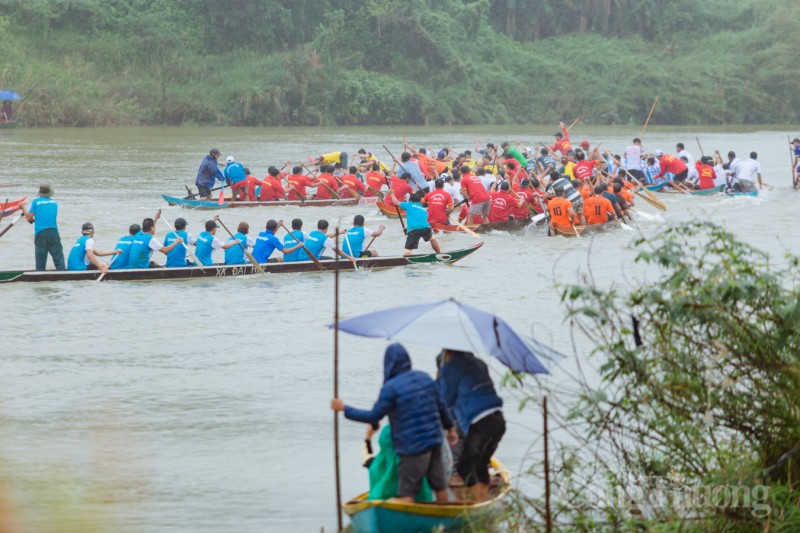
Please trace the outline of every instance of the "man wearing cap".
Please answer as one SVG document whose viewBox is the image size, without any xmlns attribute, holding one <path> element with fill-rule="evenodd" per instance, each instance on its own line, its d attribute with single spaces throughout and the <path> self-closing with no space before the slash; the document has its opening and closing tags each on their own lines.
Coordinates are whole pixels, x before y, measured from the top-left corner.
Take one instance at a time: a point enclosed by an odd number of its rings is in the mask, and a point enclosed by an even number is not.
<svg viewBox="0 0 800 533">
<path fill-rule="evenodd" d="M 792 167 L 793 169 L 793 184 L 796 189 L 800 184 L 800 138 L 794 138 L 791 143 L 792 148 L 792 152 L 794 156 Z"/>
<path fill-rule="evenodd" d="M 158 251 L 167 254 L 178 245 L 183 242 L 182 238 L 177 238 L 170 246 L 164 246 L 158 239 L 154 237 L 155 232 L 156 222 L 160 217 L 160 209 L 154 218 L 145 218 L 142 223 L 142 229 L 134 237 L 131 248 L 128 268 L 145 268 L 158 267 L 161 266 L 151 261 L 152 251 Z"/>
<path fill-rule="evenodd" d="M 200 233 L 197 239 L 195 255 L 200 263 L 204 266 L 209 266 L 213 265 L 213 251 L 217 249 L 227 250 L 233 246 L 237 246 L 241 241 L 237 239 L 224 243 L 215 236 L 216 232 L 219 227 L 217 223 L 218 218 L 215 214 L 214 220 L 208 220 L 205 224 L 205 231 Z"/>
<path fill-rule="evenodd" d="M 62 245 L 58 231 L 57 222 L 58 205 L 56 201 L 52 199 L 53 191 L 50 185 L 41 185 L 39 191 L 39 195 L 31 204 L 30 210 L 26 210 L 24 202 L 20 202 L 19 207 L 28 222 L 34 225 L 35 260 L 37 271 L 42 271 L 46 269 L 48 254 L 52 257 L 56 270 L 66 270 Z"/>
<path fill-rule="evenodd" d="M 583 140 L 579 145 L 581 149 L 585 154 L 589 154 L 590 152 L 590 144 L 587 140 Z"/>
<path fill-rule="evenodd" d="M 130 254 L 133 243 L 134 236 L 138 234 L 141 230 L 141 226 L 138 224 L 132 224 L 129 228 L 129 234 L 121 237 L 118 241 L 115 247 L 119 254 L 110 265 L 111 270 L 125 269 L 129 267 Z"/>
<path fill-rule="evenodd" d="M 177 218 L 174 223 L 175 230 L 166 234 L 164 241 L 164 245 L 169 246 L 179 238 L 181 238 L 184 244 L 173 248 L 167 254 L 167 258 L 165 266 L 169 268 L 185 267 L 190 265 L 186 258 L 187 252 L 186 245 L 195 245 L 197 241 L 195 237 L 186 231 L 187 221 L 183 218 Z"/>
<path fill-rule="evenodd" d="M 240 162 L 236 162 L 234 156 L 230 155 L 226 157 L 226 165 L 223 174 L 226 179 L 232 186 L 232 200 L 246 200 L 247 180 L 247 175 L 243 166 Z"/>
<path fill-rule="evenodd" d="M 563 122 L 558 123 L 562 131 L 554 133 L 555 139 L 555 143 L 548 148 L 552 153 L 557 151 L 564 155 L 571 150 L 571 146 L 570 141 L 569 134 Z"/>
<path fill-rule="evenodd" d="M 196 185 L 199 191 L 199 196 L 203 199 L 210 200 L 211 190 L 216 180 L 224 181 L 225 177 L 219 169 L 217 161 L 220 155 L 220 151 L 214 147 L 204 158 L 201 163 L 196 178 Z"/>
<path fill-rule="evenodd" d="M 82 225 L 82 235 L 73 246 L 68 257 L 68 270 L 73 271 L 94 270 L 98 270 L 104 273 L 109 269 L 109 264 L 99 261 L 98 256 L 108 256 L 121 254 L 122 250 L 118 249 L 108 252 L 102 252 L 95 250 L 94 235 L 94 229 L 92 223 L 87 222 Z"/>
</svg>

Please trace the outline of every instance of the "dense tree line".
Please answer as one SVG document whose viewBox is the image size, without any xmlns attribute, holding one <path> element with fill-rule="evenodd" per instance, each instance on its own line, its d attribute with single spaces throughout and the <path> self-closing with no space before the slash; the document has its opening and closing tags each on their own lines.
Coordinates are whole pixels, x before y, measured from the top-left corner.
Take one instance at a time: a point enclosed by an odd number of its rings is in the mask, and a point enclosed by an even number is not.
<svg viewBox="0 0 800 533">
<path fill-rule="evenodd" d="M 599 123 L 640 123 L 656 93 L 662 101 L 654 119 L 661 123 L 795 123 L 799 117 L 797 90 L 800 75 L 794 65 L 800 45 L 800 8 L 797 1 L 759 0 L 568 0 L 224 0 L 0 0 L 0 43 L 5 67 L 0 73 L 0 84 L 31 93 L 19 115 L 31 125 L 159 124 L 202 123 L 246 125 L 387 124 L 437 124 L 551 122 L 575 115 Z"/>
</svg>

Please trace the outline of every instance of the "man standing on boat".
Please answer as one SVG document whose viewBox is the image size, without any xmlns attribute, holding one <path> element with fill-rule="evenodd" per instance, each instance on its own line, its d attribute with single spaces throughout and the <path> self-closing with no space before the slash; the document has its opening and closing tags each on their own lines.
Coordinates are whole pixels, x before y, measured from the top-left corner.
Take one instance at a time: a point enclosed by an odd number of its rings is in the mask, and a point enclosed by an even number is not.
<svg viewBox="0 0 800 533">
<path fill-rule="evenodd" d="M 230 155 L 226 157 L 226 165 L 223 174 L 227 181 L 231 184 L 232 190 L 232 198 L 234 201 L 239 200 L 243 201 L 247 199 L 247 176 L 244 167 L 240 162 L 236 162 L 234 156 Z"/>
<path fill-rule="evenodd" d="M 39 195 L 31 204 L 30 210 L 26 210 L 24 201 L 19 203 L 19 207 L 28 222 L 34 225 L 35 260 L 37 272 L 46 270 L 48 254 L 52 257 L 56 270 L 62 271 L 66 270 L 62 245 L 57 225 L 58 203 L 52 199 L 53 191 L 50 185 L 41 185 L 39 191 Z"/>
<path fill-rule="evenodd" d="M 644 181 L 644 175 L 642 167 L 642 158 L 643 152 L 640 138 L 634 138 L 631 146 L 629 146 L 625 149 L 624 156 L 624 166 L 630 174 L 636 178 L 640 182 Z"/>
<path fill-rule="evenodd" d="M 553 153 L 559 151 L 562 155 L 566 155 L 566 153 L 572 149 L 570 142 L 569 134 L 563 122 L 560 122 L 559 125 L 562 131 L 555 133 L 555 143 L 549 147 L 549 151 Z"/>
<path fill-rule="evenodd" d="M 218 160 L 220 153 L 219 149 L 213 148 L 204 158 L 200 165 L 197 175 L 195 184 L 198 188 L 201 199 L 210 200 L 211 194 L 211 190 L 216 180 L 222 181 L 226 180 L 218 166 Z"/>
<path fill-rule="evenodd" d="M 794 157 L 792 165 L 793 173 L 793 183 L 796 188 L 800 183 L 800 138 L 794 138 L 791 143 L 792 151 Z"/>
<path fill-rule="evenodd" d="M 408 353 L 401 344 L 395 343 L 386 348 L 384 360 L 384 382 L 378 399 L 371 410 L 362 410 L 346 405 L 342 399 L 334 398 L 331 402 L 331 407 L 334 411 L 343 412 L 347 419 L 370 424 L 375 428 L 384 416 L 389 417 L 395 450 L 400 458 L 398 469 L 398 497 L 400 501 L 411 503 L 419 492 L 426 476 L 439 504 L 448 501 L 448 481 L 446 477 L 441 448 L 443 441 L 441 428 L 448 430 L 448 441 L 452 444 L 459 442 L 451 418 L 447 412 L 432 378 L 422 371 L 413 370 Z"/>
<path fill-rule="evenodd" d="M 89 222 L 82 224 L 82 235 L 73 246 L 69 255 L 67 265 L 69 271 L 98 270 L 104 273 L 109 269 L 109 264 L 100 261 L 97 257 L 102 256 L 110 256 L 122 253 L 122 250 L 116 250 L 108 252 L 101 252 L 95 249 L 93 224 Z"/>
<path fill-rule="evenodd" d="M 739 161 L 735 167 L 735 177 L 740 187 L 742 192 L 752 192 L 757 190 L 755 185 L 756 177 L 758 181 L 758 188 L 763 189 L 765 185 L 762 180 L 762 177 L 760 164 L 757 160 L 757 152 L 751 152 L 749 159 Z"/>
<path fill-rule="evenodd" d="M 459 427 L 465 436 L 461 453 L 455 468 L 464 481 L 471 502 L 476 503 L 488 500 L 489 496 L 490 480 L 488 465 L 506 430 L 505 420 L 502 411 L 503 400 L 497 395 L 486 364 L 475 357 L 474 354 L 452 350 L 445 350 L 440 375 L 439 385 L 444 403 L 454 413 Z"/>
</svg>

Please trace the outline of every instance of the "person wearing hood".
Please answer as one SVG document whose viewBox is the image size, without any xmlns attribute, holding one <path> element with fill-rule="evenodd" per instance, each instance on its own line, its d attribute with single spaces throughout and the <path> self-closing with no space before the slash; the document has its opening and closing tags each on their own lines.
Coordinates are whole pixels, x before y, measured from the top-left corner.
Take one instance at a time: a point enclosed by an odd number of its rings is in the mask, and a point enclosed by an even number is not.
<svg viewBox="0 0 800 533">
<path fill-rule="evenodd" d="M 211 190 L 216 180 L 224 181 L 225 178 L 219 168 L 218 163 L 218 159 L 220 156 L 220 151 L 214 147 L 203 159 L 198 170 L 195 184 L 198 188 L 201 199 L 210 200 Z"/>
<path fill-rule="evenodd" d="M 439 384 L 443 401 L 454 414 L 459 427 L 464 434 L 463 448 L 455 468 L 464 481 L 471 502 L 475 503 L 487 500 L 489 496 L 490 479 L 488 465 L 506 429 L 502 409 L 503 401 L 497 394 L 489 374 L 487 365 L 478 359 L 473 354 L 454 350 L 445 350 L 440 375 Z"/>
<path fill-rule="evenodd" d="M 452 421 L 443 404 L 433 379 L 424 372 L 412 369 L 408 353 L 401 344 L 395 343 L 387 347 L 384 359 L 384 383 L 377 400 L 372 409 L 364 410 L 345 405 L 343 400 L 335 398 L 330 402 L 333 411 L 343 411 L 347 419 L 370 424 L 375 428 L 384 416 L 388 416 L 395 449 L 400 459 L 398 469 L 398 499 L 405 502 L 414 502 L 426 477 L 435 494 L 437 502 L 446 502 L 448 498 L 448 480 L 445 474 L 441 448 L 443 441 L 441 428 L 448 430 L 448 439 L 452 445 L 458 442 Z"/>
</svg>

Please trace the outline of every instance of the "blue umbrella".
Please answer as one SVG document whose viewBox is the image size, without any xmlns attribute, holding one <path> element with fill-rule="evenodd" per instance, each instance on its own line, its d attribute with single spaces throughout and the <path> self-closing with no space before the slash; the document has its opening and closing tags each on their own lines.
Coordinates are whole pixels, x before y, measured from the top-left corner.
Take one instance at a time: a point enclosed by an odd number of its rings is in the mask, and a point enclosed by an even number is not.
<svg viewBox="0 0 800 533">
<path fill-rule="evenodd" d="M 521 335 L 499 317 L 463 304 L 453 299 L 431 303 L 399 307 L 358 316 L 339 322 L 339 330 L 360 336 L 384 338 L 389 340 L 410 342 L 494 356 L 513 371 L 535 374 L 549 374 L 548 368 L 564 358 L 562 354 L 538 342 Z"/>
<path fill-rule="evenodd" d="M 16 92 L 7 90 L 0 90 L 0 100 L 21 100 L 22 98 Z"/>
</svg>

